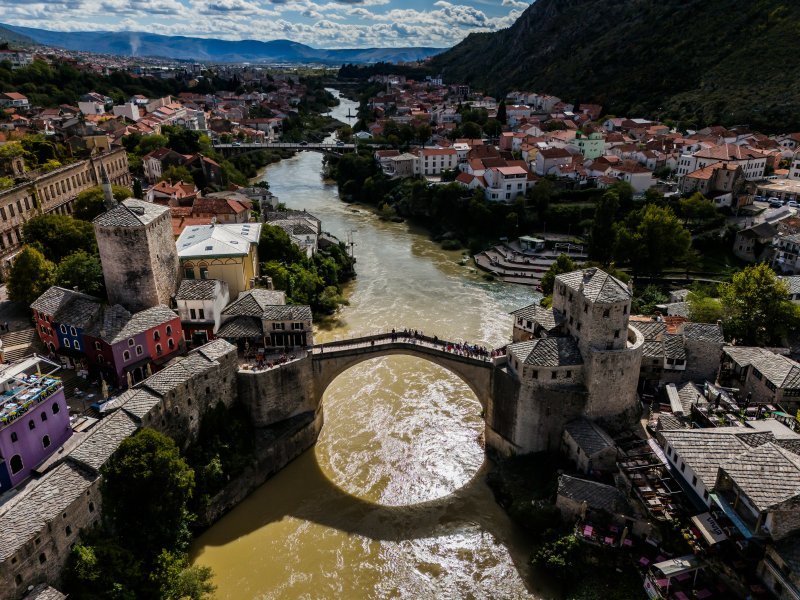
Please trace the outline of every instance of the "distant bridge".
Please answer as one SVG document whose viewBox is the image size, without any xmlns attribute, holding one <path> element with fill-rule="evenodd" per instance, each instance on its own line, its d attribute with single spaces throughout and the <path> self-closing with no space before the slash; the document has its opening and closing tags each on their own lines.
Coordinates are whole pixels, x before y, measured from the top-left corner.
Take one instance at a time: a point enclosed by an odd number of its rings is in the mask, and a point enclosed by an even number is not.
<svg viewBox="0 0 800 600">
<path fill-rule="evenodd" d="M 438 365 L 455 374 L 466 383 L 475 394 L 485 411 L 488 407 L 492 393 L 492 379 L 495 363 L 500 359 L 491 357 L 490 349 L 485 355 L 469 351 L 465 345 L 421 335 L 405 335 L 400 332 L 395 334 L 389 333 L 370 336 L 329 343 L 315 346 L 312 351 L 312 358 L 315 393 L 319 400 L 333 380 L 346 370 L 364 361 L 383 356 L 396 355 L 406 355 L 421 358 Z"/>
<path fill-rule="evenodd" d="M 299 142 L 296 143 L 286 142 L 242 143 L 234 142 L 235 143 L 224 144 L 220 143 L 214 144 L 214 148 L 225 156 L 235 156 L 257 151 L 278 149 L 294 151 L 314 151 L 326 153 L 334 153 L 339 154 L 356 150 L 355 144 L 335 143 L 321 143 Z"/>
</svg>

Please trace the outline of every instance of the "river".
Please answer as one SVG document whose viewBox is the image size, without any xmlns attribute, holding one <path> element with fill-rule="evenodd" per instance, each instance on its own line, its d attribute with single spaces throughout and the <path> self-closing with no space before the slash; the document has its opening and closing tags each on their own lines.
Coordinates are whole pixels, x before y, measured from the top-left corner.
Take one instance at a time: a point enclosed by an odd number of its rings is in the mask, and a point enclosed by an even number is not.
<svg viewBox="0 0 800 600">
<path fill-rule="evenodd" d="M 344 373 L 330 386 L 324 398 L 325 423 L 317 445 L 290 464 L 196 540 L 192 553 L 195 563 L 213 567 L 218 598 L 245 599 L 345 598 L 535 598 L 551 594 L 534 582 L 526 562 L 529 550 L 483 480 L 488 467 L 483 453 L 481 407 L 465 383 L 438 366 L 408 357 L 389 357 L 364 363 Z M 335 186 L 321 179 L 322 155 L 305 151 L 266 169 L 265 176 L 277 198 L 291 208 L 305 208 L 322 220 L 324 229 L 343 239 L 353 236 L 358 276 L 348 289 L 350 304 L 316 332 L 318 342 L 395 327 L 419 329 L 427 334 L 495 347 L 509 342 L 511 330 L 509 311 L 534 301 L 531 289 L 486 281 L 470 268 L 459 265 L 459 252 L 447 252 L 407 224 L 383 222 L 370 211 L 340 202 Z M 356 104 L 344 99 L 331 113 L 345 123 L 348 109 L 355 111 Z"/>
</svg>

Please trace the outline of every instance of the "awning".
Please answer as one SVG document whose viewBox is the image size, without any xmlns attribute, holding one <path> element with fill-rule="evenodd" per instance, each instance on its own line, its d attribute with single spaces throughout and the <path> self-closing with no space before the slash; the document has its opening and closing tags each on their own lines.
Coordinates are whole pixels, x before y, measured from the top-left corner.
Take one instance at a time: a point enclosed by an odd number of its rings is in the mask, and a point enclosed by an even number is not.
<svg viewBox="0 0 800 600">
<path fill-rule="evenodd" d="M 709 512 L 694 516 L 690 519 L 698 529 L 707 543 L 713 545 L 729 538 L 710 514 Z"/>
<path fill-rule="evenodd" d="M 715 493 L 710 493 L 709 496 L 719 507 L 737 528 L 744 537 L 749 540 L 753 537 L 753 533 L 747 525 L 723 497 Z"/>
<path fill-rule="evenodd" d="M 670 578 L 699 569 L 701 566 L 700 560 L 694 555 L 685 555 L 685 556 L 674 558 L 658 563 L 652 565 L 652 568 L 661 572 L 665 577 Z"/>
</svg>

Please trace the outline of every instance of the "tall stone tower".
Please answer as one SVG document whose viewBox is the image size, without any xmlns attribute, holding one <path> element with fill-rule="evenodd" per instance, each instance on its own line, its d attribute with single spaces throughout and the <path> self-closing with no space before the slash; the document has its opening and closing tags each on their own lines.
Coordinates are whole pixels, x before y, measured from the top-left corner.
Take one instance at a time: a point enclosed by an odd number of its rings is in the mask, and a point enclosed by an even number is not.
<svg viewBox="0 0 800 600">
<path fill-rule="evenodd" d="M 136 199 L 128 199 L 119 204 L 113 201 L 113 196 L 110 203 L 112 207 L 94 220 L 95 232 L 110 304 L 120 304 L 130 311 L 135 312 L 161 304 L 168 305 L 177 290 L 179 263 L 173 235 L 169 208 Z"/>
<path fill-rule="evenodd" d="M 557 276 L 554 287 L 553 308 L 563 313 L 568 333 L 577 341 L 584 364 L 583 370 L 584 384 L 588 392 L 584 415 L 587 417 L 620 424 L 630 420 L 638 411 L 637 383 L 642 358 L 643 338 L 637 329 L 629 327 L 632 293 L 623 282 L 597 268 L 589 268 Z"/>
</svg>

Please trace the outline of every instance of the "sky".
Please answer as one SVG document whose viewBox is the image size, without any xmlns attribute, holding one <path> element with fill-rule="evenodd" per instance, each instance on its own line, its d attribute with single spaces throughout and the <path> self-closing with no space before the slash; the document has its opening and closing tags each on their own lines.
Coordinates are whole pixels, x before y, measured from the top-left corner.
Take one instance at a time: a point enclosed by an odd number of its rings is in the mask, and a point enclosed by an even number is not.
<svg viewBox="0 0 800 600">
<path fill-rule="evenodd" d="M 63 31 L 139 31 L 171 35 L 257 40 L 288 39 L 320 48 L 343 48 L 417 46 L 450 47 L 474 31 L 492 31 L 510 26 L 533 0 L 175 0 L 0 0 L 0 22 L 21 26 Z"/>
</svg>

